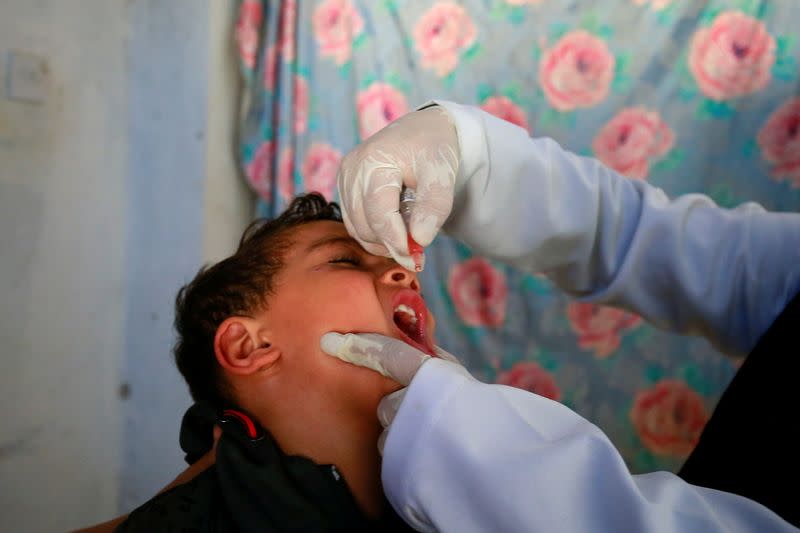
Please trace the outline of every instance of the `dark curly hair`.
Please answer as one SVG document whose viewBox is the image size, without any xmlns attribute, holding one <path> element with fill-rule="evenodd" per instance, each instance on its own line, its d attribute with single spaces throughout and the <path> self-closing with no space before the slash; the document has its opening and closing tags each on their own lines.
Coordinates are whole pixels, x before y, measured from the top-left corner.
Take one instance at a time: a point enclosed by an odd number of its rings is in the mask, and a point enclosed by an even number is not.
<svg viewBox="0 0 800 533">
<path fill-rule="evenodd" d="M 273 219 L 257 219 L 244 231 L 237 250 L 233 255 L 211 266 L 202 267 L 193 280 L 178 291 L 175 304 L 175 325 L 177 339 L 173 352 L 177 366 L 187 383 L 193 399 L 219 409 L 230 405 L 233 401 L 215 354 L 213 344 L 217 329 L 224 320 L 232 316 L 249 314 L 266 308 L 268 296 L 272 294 L 274 277 L 281 270 L 286 251 L 291 245 L 291 230 L 309 222 L 324 220 L 342 221 L 340 207 L 334 202 L 328 202 L 320 193 L 309 193 L 295 198 L 283 213 Z"/>
</svg>

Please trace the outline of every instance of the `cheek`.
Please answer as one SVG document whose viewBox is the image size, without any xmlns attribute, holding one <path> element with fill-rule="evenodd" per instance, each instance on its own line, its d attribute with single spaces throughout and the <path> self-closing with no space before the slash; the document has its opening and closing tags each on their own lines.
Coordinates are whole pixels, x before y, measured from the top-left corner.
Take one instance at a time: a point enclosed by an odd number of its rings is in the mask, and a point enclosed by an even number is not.
<svg viewBox="0 0 800 533">
<path fill-rule="evenodd" d="M 328 331 L 332 329 L 339 331 L 366 331 L 372 328 L 383 328 L 386 322 L 385 314 L 381 306 L 373 285 L 361 279 L 348 279 L 343 277 L 341 281 L 328 287 L 314 299 L 316 303 L 313 312 L 314 322 L 317 327 L 324 328 Z"/>
<path fill-rule="evenodd" d="M 330 277 L 328 282 L 308 283 L 281 301 L 280 309 L 276 306 L 274 316 L 278 321 L 275 325 L 279 334 L 295 348 L 319 350 L 319 337 L 327 332 L 372 331 L 388 333 L 388 323 L 375 291 L 374 285 L 359 277 L 343 276 Z"/>
</svg>

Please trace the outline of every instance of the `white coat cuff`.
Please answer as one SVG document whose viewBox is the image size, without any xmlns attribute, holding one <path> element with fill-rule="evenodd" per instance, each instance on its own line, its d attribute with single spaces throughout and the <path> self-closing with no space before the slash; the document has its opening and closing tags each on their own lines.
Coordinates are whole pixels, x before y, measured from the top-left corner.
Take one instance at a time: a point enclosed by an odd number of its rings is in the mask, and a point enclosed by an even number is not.
<svg viewBox="0 0 800 533">
<path fill-rule="evenodd" d="M 394 502 L 409 501 L 408 482 L 409 476 L 413 475 L 413 460 L 417 453 L 416 445 L 426 442 L 425 435 L 434 427 L 448 398 L 463 384 L 474 379 L 465 368 L 460 365 L 439 359 L 431 359 L 422 365 L 410 384 L 404 399 L 389 429 L 383 452 L 382 473 L 382 482 L 387 498 L 394 507 Z M 394 509 L 407 520 L 416 517 L 413 509 Z M 411 525 L 421 530 L 429 529 L 430 522 L 420 516 L 419 522 Z"/>
</svg>

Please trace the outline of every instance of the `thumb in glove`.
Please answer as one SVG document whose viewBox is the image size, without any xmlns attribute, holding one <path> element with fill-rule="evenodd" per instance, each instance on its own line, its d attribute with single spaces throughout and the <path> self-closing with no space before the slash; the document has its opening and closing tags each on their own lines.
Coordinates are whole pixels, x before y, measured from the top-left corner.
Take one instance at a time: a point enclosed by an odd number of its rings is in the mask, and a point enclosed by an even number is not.
<svg viewBox="0 0 800 533">
<path fill-rule="evenodd" d="M 375 333 L 343 334 L 329 332 L 321 337 L 320 345 L 323 351 L 344 361 L 374 370 L 385 376 L 390 378 L 405 386 L 409 385 L 422 364 L 432 357 L 422 352 L 400 340 Z M 457 358 L 440 348 L 434 347 L 436 357 L 460 364 Z"/>
<path fill-rule="evenodd" d="M 327 353 L 344 361 L 374 370 L 400 383 L 404 388 L 389 394 L 380 401 L 377 412 L 379 421 L 384 429 L 378 440 L 378 448 L 381 454 L 391 425 L 405 398 L 407 388 L 420 368 L 431 356 L 422 352 L 400 340 L 373 333 L 351 334 L 342 334 L 331 332 L 321 337 L 321 348 Z M 436 357 L 461 365 L 456 357 L 439 347 L 435 347 Z"/>
</svg>

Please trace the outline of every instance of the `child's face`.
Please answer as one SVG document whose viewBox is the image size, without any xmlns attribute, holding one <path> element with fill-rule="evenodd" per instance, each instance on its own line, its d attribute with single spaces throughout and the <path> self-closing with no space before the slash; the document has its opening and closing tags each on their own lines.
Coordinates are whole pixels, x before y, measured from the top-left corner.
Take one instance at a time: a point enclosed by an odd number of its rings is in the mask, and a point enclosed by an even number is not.
<svg viewBox="0 0 800 533">
<path fill-rule="evenodd" d="M 371 409 L 387 393 L 400 388 L 397 383 L 375 372 L 348 364 L 324 353 L 320 347 L 320 337 L 327 332 L 373 332 L 397 338 L 432 354 L 434 320 L 421 299 L 419 282 L 415 273 L 406 270 L 391 259 L 370 254 L 348 235 L 343 224 L 332 221 L 319 221 L 301 225 L 291 236 L 293 244 L 286 253 L 283 268 L 275 279 L 274 292 L 268 298 L 268 309 L 257 317 L 270 328 L 272 343 L 281 349 L 281 379 L 287 387 L 298 387 L 294 390 L 320 391 L 359 402 Z M 404 311 L 416 311 L 416 325 Z"/>
</svg>

